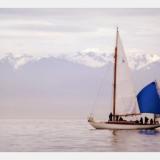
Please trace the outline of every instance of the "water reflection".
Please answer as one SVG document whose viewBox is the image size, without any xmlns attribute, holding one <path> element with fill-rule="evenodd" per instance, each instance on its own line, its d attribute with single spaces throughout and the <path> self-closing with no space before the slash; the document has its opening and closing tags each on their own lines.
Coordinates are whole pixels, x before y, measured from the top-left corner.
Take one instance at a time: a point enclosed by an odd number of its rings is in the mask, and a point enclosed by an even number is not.
<svg viewBox="0 0 160 160">
<path fill-rule="evenodd" d="M 152 129 L 154 130 L 140 130 L 139 133 L 143 135 L 160 135 L 160 131 L 155 129 L 156 130 Z"/>
<path fill-rule="evenodd" d="M 116 132 L 118 131 L 114 130 L 112 131 L 112 135 L 116 136 Z"/>
<path fill-rule="evenodd" d="M 91 151 L 89 152 L 98 151 L 103 151 L 107 152 L 108 151 L 121 152 L 134 151 L 139 152 L 144 151 L 148 152 L 149 151 L 160 151 L 160 143 L 159 139 L 160 135 L 160 130 L 101 130 L 97 130 L 92 128 L 88 130 L 86 126 L 86 122 L 79 120 L 65 120 L 67 121 L 53 120 L 49 119 L 49 120 L 40 119 L 33 122 L 33 120 L 7 120 L 1 119 L 0 122 L 1 129 L 0 132 L 0 151 L 64 151 L 86 151 L 84 152 Z"/>
<path fill-rule="evenodd" d="M 114 144 L 118 143 L 118 133 L 117 135 L 118 131 L 119 130 L 114 130 L 110 132 L 112 133 L 112 135 L 111 139 L 111 143 Z"/>
<path fill-rule="evenodd" d="M 160 135 L 160 129 L 148 130 L 95 130 L 94 128 L 94 132 L 92 135 L 92 142 L 91 146 L 94 146 L 95 151 L 99 151 L 99 149 L 102 151 L 124 152 L 131 151 L 135 152 L 154 151 L 159 151 L 160 143 L 158 140 Z M 90 134 L 89 138 L 91 136 Z"/>
</svg>

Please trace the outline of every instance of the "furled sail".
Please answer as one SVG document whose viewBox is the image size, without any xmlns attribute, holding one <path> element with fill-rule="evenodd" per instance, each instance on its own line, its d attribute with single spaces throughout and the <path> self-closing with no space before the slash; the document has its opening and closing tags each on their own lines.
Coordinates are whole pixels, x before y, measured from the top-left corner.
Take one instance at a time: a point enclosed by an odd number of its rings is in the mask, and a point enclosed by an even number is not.
<svg viewBox="0 0 160 160">
<path fill-rule="evenodd" d="M 134 89 L 133 83 L 131 77 L 130 71 L 123 47 L 121 41 L 118 31 L 117 33 L 117 64 L 116 81 L 116 97 L 115 102 L 116 104 L 115 114 L 122 115 L 131 114 L 135 114 L 139 113 L 139 109 L 137 100 L 136 95 Z"/>
<path fill-rule="evenodd" d="M 142 89 L 137 96 L 138 102 L 140 108 L 140 112 L 143 113 L 149 113 L 160 114 L 160 98 L 159 94 L 160 88 L 160 83 L 158 82 L 153 82 L 149 84 Z"/>
</svg>

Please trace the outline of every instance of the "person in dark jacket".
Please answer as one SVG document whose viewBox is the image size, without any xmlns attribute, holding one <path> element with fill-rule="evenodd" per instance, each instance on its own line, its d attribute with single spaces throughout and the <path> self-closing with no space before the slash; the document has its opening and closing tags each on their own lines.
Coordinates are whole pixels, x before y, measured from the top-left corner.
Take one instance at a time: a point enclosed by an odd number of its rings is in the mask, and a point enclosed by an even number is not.
<svg viewBox="0 0 160 160">
<path fill-rule="evenodd" d="M 136 120 L 135 123 L 138 124 L 139 124 L 139 120 Z"/>
<path fill-rule="evenodd" d="M 151 119 L 150 122 L 150 124 L 153 124 L 153 119 Z"/>
<path fill-rule="evenodd" d="M 143 124 L 143 118 L 141 116 L 140 121 L 140 123 Z"/>
<path fill-rule="evenodd" d="M 123 121 L 123 118 L 121 117 L 120 116 L 119 121 Z"/>
<path fill-rule="evenodd" d="M 149 117 L 145 117 L 145 124 L 147 124 L 149 119 L 147 118 Z"/>
<path fill-rule="evenodd" d="M 119 116 L 117 114 L 116 116 L 116 121 L 120 120 L 119 119 Z"/>
<path fill-rule="evenodd" d="M 109 121 L 112 121 L 112 118 L 113 116 L 111 112 L 109 115 Z"/>
</svg>

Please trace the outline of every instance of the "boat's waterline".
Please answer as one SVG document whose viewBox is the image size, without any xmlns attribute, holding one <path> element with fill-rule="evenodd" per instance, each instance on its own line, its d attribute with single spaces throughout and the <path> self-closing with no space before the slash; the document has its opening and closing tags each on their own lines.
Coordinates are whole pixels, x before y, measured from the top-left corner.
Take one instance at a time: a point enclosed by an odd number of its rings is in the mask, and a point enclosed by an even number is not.
<svg viewBox="0 0 160 160">
<path fill-rule="evenodd" d="M 93 122 L 89 122 L 91 126 L 95 128 L 96 129 L 104 129 L 119 130 L 137 130 L 150 129 L 154 129 L 160 127 L 160 124 L 128 124 L 130 123 L 126 124 L 111 123 L 103 122 L 99 122 L 91 121 Z"/>
</svg>

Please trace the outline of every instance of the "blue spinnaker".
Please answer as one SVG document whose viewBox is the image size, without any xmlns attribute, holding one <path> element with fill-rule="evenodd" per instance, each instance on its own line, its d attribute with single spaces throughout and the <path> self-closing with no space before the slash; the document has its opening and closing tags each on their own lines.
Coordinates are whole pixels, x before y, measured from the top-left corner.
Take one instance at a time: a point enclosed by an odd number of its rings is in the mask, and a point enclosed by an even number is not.
<svg viewBox="0 0 160 160">
<path fill-rule="evenodd" d="M 141 90 L 137 96 L 138 104 L 139 104 L 139 108 L 141 113 L 149 113 L 160 114 L 160 99 L 159 95 L 157 91 L 156 83 L 154 82 L 153 82 L 149 84 Z"/>
</svg>

